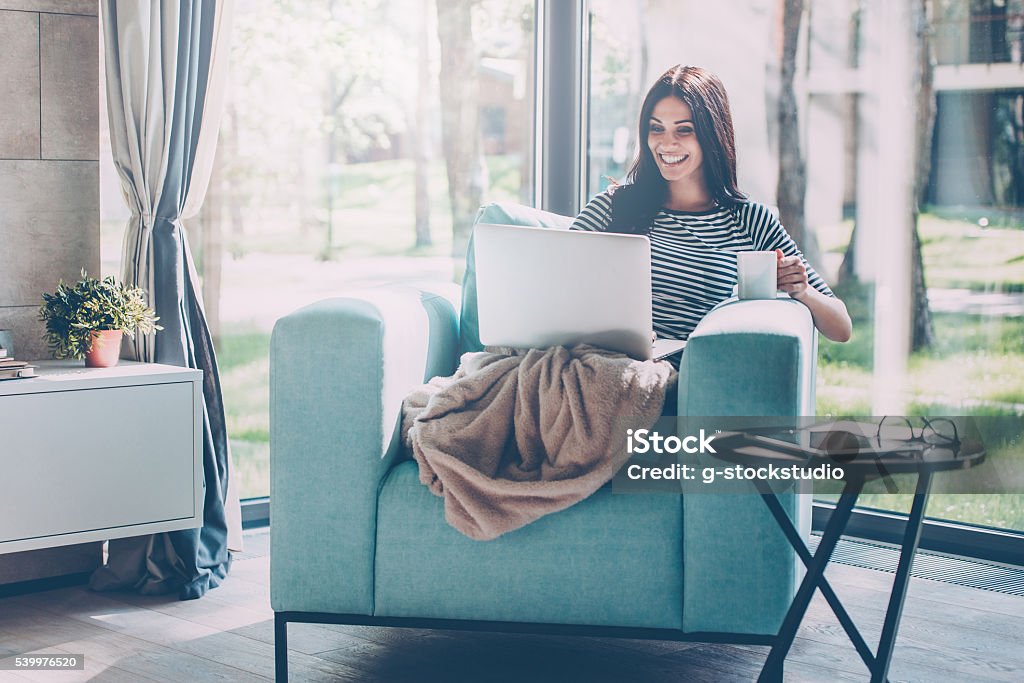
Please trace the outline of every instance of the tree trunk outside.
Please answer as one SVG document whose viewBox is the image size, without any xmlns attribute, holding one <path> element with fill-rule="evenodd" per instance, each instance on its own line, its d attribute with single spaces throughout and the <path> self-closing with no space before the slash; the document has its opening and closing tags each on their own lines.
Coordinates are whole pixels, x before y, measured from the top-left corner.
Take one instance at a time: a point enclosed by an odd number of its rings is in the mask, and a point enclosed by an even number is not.
<svg viewBox="0 0 1024 683">
<path fill-rule="evenodd" d="M 222 244 L 227 241 L 233 258 L 238 258 L 244 254 L 242 245 L 245 228 L 242 212 L 243 199 L 239 192 L 239 170 L 238 166 L 239 152 L 238 116 L 235 104 L 229 98 L 225 113 L 227 125 L 222 128 L 218 141 L 218 155 L 223 153 L 225 155 L 222 167 L 222 180 L 224 191 L 223 197 L 229 213 L 229 221 L 222 223 Z"/>
<path fill-rule="evenodd" d="M 918 220 L 931 168 L 931 145 L 936 113 L 936 97 L 933 84 L 934 64 L 932 41 L 931 0 L 916 0 L 913 7 L 918 63 L 915 77 L 917 81 L 915 161 L 915 174 L 913 218 L 912 287 L 913 314 L 911 347 L 913 351 L 932 346 L 936 340 L 929 306 Z"/>
<path fill-rule="evenodd" d="M 846 248 L 837 276 L 837 284 L 842 285 L 856 285 L 859 281 L 856 272 L 856 260 L 855 256 L 856 252 L 857 226 L 855 221 L 850 240 Z"/>
<path fill-rule="evenodd" d="M 320 260 L 327 261 L 333 259 L 334 245 L 334 189 L 337 164 L 336 157 L 336 130 L 333 118 L 335 112 L 331 105 L 337 97 L 337 79 L 333 70 L 328 76 L 328 102 L 327 115 L 329 119 L 328 128 L 325 136 L 326 152 L 326 170 L 324 184 L 325 229 L 324 242 L 319 256 Z"/>
<path fill-rule="evenodd" d="M 636 117 L 639 117 L 639 109 L 645 92 L 654 77 L 650 73 L 650 51 L 647 31 L 642 29 L 638 32 L 640 37 L 639 54 L 639 81 L 630 91 L 630 101 L 637 103 L 638 110 Z M 641 27 L 649 26 L 649 6 L 647 2 L 639 4 L 638 9 L 639 16 L 638 21 Z"/>
<path fill-rule="evenodd" d="M 418 40 L 418 50 L 416 108 L 415 121 L 411 127 L 415 132 L 415 247 L 426 247 L 432 244 L 430 225 L 429 172 L 431 156 L 429 90 L 430 74 L 428 33 L 430 4 L 427 0 L 422 0 L 418 3 L 420 28 Z"/>
<path fill-rule="evenodd" d="M 324 140 L 326 145 L 326 171 L 324 183 L 324 194 L 325 226 L 324 242 L 318 257 L 321 261 L 330 261 L 334 255 L 334 195 L 338 164 L 337 157 L 337 114 L 345 96 L 339 87 L 338 76 L 336 70 L 329 70 L 327 78 L 327 91 L 324 114 L 327 129 Z M 335 19 L 338 13 L 336 0 L 328 0 L 328 17 Z"/>
<path fill-rule="evenodd" d="M 816 267 L 820 267 L 820 253 L 814 233 L 807 228 L 805 216 L 806 170 L 800 146 L 799 111 L 794 85 L 796 70 L 796 56 L 804 10 L 804 0 L 780 0 L 782 12 L 781 79 L 778 114 L 779 130 L 779 169 L 777 189 L 777 198 L 780 221 L 800 248 L 807 260 Z"/>
<path fill-rule="evenodd" d="M 486 168 L 483 163 L 478 108 L 478 55 L 472 36 L 471 12 L 474 0 L 446 0 L 437 3 L 438 31 L 441 51 L 440 84 L 442 127 L 442 137 L 448 180 L 448 190 L 453 222 L 452 257 L 464 258 L 474 218 L 481 203 L 486 180 Z"/>
<path fill-rule="evenodd" d="M 912 302 L 911 349 L 915 351 L 931 346 L 935 341 L 934 329 L 928 300 L 921 243 L 918 227 L 920 208 L 923 202 L 931 167 L 932 142 L 936 112 L 936 97 L 933 84 L 934 58 L 931 36 L 934 30 L 932 20 L 932 6 L 930 0 L 915 0 L 913 8 L 916 31 L 911 49 L 916 51 L 916 97 L 915 184 L 914 188 L 915 202 L 912 219 L 914 230 L 912 238 Z M 855 258 L 857 231 L 855 227 L 839 270 L 838 283 L 846 285 L 857 283 Z"/>
</svg>

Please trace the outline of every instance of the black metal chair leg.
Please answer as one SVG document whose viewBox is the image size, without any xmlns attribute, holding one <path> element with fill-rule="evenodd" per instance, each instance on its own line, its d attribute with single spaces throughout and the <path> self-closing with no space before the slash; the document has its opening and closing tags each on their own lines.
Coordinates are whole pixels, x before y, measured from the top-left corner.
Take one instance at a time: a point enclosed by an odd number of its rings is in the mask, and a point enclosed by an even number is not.
<svg viewBox="0 0 1024 683">
<path fill-rule="evenodd" d="M 275 612 L 275 679 L 276 683 L 287 683 L 288 679 L 287 644 L 287 620 L 284 614 Z"/>
<path fill-rule="evenodd" d="M 914 557 L 919 545 L 926 504 L 931 482 L 931 472 L 925 471 L 919 475 L 913 503 L 905 531 L 900 558 L 879 643 L 871 678 L 872 683 L 877 683 L 886 681 L 910 578 Z"/>
</svg>

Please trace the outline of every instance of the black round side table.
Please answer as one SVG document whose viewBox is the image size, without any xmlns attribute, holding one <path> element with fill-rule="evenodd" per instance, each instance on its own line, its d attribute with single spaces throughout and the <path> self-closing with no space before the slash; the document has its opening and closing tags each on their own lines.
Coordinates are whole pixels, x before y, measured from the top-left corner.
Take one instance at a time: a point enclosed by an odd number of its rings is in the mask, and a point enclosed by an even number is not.
<svg viewBox="0 0 1024 683">
<path fill-rule="evenodd" d="M 815 591 L 820 590 L 871 673 L 871 683 L 886 681 L 911 573 L 913 559 L 919 544 L 924 515 L 933 475 L 937 472 L 975 467 L 984 461 L 985 452 L 980 443 L 961 441 L 954 428 L 952 436 L 926 435 L 924 426 L 917 435 L 908 420 L 900 419 L 909 426 L 909 437 L 892 435 L 893 428 L 902 429 L 901 425 L 890 425 L 885 437 L 881 425 L 857 423 L 859 430 L 836 429 L 820 436 L 814 448 L 787 441 L 786 434 L 794 434 L 800 430 L 756 429 L 740 432 L 723 432 L 716 437 L 717 457 L 742 466 L 762 467 L 767 465 L 815 467 L 823 464 L 842 468 L 844 486 L 839 500 L 826 525 L 816 551 L 812 554 L 766 480 L 754 479 L 759 492 L 807 570 L 775 639 L 758 681 L 781 681 L 786 658 Z M 917 480 L 913 503 L 903 536 L 900 556 L 877 650 L 872 652 L 824 575 L 829 560 L 848 523 L 856 501 L 868 481 L 882 478 L 890 492 L 894 491 L 890 474 L 917 474 Z M 875 439 L 854 436 L 856 431 L 864 433 L 877 430 Z"/>
</svg>

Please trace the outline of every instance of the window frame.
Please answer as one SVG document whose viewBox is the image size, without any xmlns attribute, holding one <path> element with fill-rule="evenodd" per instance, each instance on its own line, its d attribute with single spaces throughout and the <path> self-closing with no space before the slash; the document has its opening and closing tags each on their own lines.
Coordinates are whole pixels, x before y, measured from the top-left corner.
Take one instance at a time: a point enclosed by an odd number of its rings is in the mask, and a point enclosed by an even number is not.
<svg viewBox="0 0 1024 683">
<path fill-rule="evenodd" d="M 574 217 L 585 203 L 583 178 L 586 167 L 589 79 L 583 76 L 590 73 L 587 57 L 589 49 L 589 0 L 536 0 L 535 53 L 536 92 L 535 96 L 535 195 L 539 209 Z"/>
</svg>

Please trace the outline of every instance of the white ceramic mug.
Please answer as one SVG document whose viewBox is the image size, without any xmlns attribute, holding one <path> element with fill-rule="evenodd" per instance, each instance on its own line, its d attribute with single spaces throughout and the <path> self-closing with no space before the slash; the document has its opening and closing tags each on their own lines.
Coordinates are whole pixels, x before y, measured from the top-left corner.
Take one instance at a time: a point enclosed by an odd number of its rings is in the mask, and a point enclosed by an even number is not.
<svg viewBox="0 0 1024 683">
<path fill-rule="evenodd" d="M 749 251 L 737 253 L 738 287 L 738 299 L 775 299 L 777 292 L 777 254 L 773 251 Z"/>
</svg>

